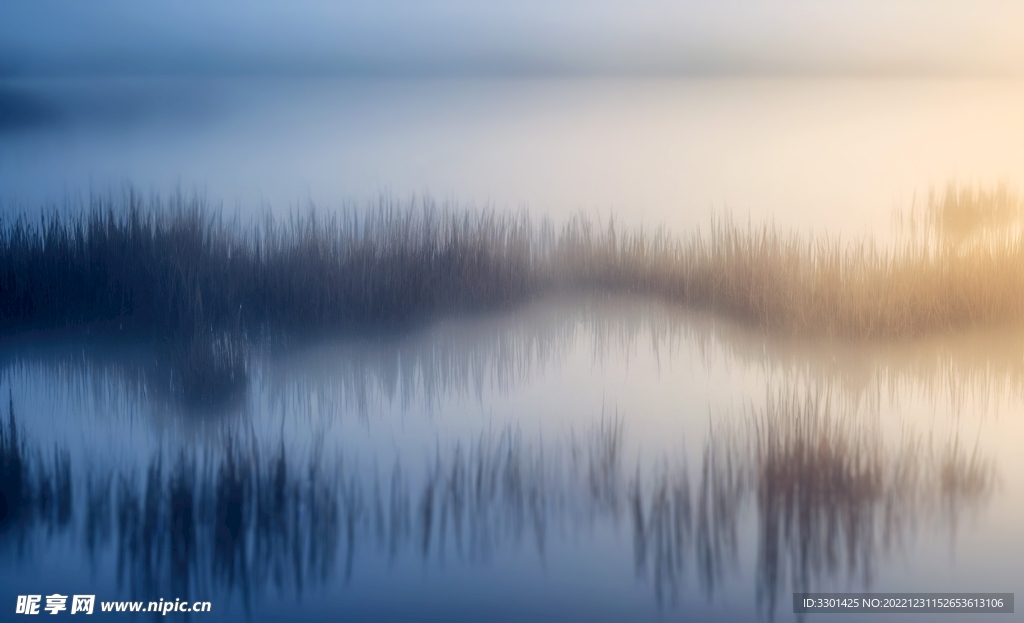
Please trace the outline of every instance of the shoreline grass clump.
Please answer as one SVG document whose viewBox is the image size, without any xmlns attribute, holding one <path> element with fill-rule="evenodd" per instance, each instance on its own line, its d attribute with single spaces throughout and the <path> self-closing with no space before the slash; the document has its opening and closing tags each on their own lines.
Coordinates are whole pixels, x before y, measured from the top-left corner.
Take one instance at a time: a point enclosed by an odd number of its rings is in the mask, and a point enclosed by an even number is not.
<svg viewBox="0 0 1024 623">
<path fill-rule="evenodd" d="M 86 210 L 45 213 L 36 224 L 23 216 L 0 220 L 0 293 L 0 331 L 63 328 L 86 324 L 102 329 L 153 331 L 163 335 L 189 336 L 197 331 L 309 330 L 346 324 L 404 322 L 457 308 L 473 309 L 499 307 L 522 296 L 528 277 L 529 230 L 526 221 L 486 214 L 457 214 L 426 205 L 422 210 L 385 203 L 367 214 L 293 215 L 281 221 L 268 214 L 264 220 L 246 224 L 227 219 L 197 198 L 145 201 L 131 193 L 121 202 L 108 199 L 94 200 Z"/>
<path fill-rule="evenodd" d="M 948 188 L 944 195 L 933 195 L 923 213 L 911 213 L 916 227 L 890 247 L 865 239 L 845 243 L 829 237 L 810 237 L 780 231 L 771 225 L 741 227 L 731 221 L 715 221 L 708 235 L 697 233 L 676 240 L 661 231 L 652 235 L 642 231 L 616 233 L 613 223 L 602 229 L 582 220 L 569 224 L 556 245 L 556 264 L 572 282 L 593 287 L 653 295 L 723 315 L 776 335 L 866 340 L 911 338 L 981 328 L 1020 325 L 1024 320 L 1024 211 L 1017 195 L 1001 187 L 994 190 Z"/>
<path fill-rule="evenodd" d="M 709 233 L 674 237 L 665 232 L 623 229 L 612 220 L 605 226 L 581 216 L 558 228 L 546 221 L 536 225 L 525 215 L 451 211 L 429 201 L 405 205 L 386 200 L 368 212 L 310 213 L 243 221 L 210 208 L 199 198 L 143 199 L 137 194 L 93 199 L 85 209 L 52 211 L 35 220 L 22 216 L 0 216 L 0 335 L 35 330 L 87 328 L 91 332 L 149 334 L 171 345 L 172 357 L 195 374 L 178 377 L 200 398 L 244 375 L 244 345 L 259 337 L 425 322 L 443 315 L 506 309 L 541 295 L 566 290 L 640 294 L 720 314 L 777 335 L 886 340 L 1024 322 L 1024 243 L 1020 199 L 1007 190 L 951 189 L 933 196 L 923 214 L 910 214 L 907 238 L 888 248 L 867 240 L 844 244 L 828 237 L 804 237 L 766 225 L 742 227 L 728 220 L 714 222 Z"/>
<path fill-rule="evenodd" d="M 244 374 L 244 349 L 251 338 L 374 325 L 393 326 L 428 320 L 443 313 L 504 308 L 528 295 L 530 235 L 526 220 L 487 214 L 455 214 L 426 203 L 421 210 L 386 202 L 368 214 L 295 215 L 279 220 L 268 214 L 264 220 L 243 224 L 207 207 L 199 198 L 144 201 L 131 192 L 123 200 L 95 199 L 85 210 L 47 213 L 35 222 L 23 216 L 0 218 L 0 335 L 35 330 L 85 329 L 99 334 L 149 334 L 164 344 L 177 375 L 177 390 L 199 401 L 236 389 Z"/>
</svg>

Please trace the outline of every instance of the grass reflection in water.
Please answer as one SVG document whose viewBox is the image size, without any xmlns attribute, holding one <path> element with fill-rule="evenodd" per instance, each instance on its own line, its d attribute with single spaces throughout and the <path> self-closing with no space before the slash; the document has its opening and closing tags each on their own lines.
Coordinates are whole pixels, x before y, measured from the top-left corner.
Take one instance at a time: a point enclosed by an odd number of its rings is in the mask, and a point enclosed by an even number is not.
<svg viewBox="0 0 1024 623">
<path fill-rule="evenodd" d="M 629 528 L 636 573 L 650 581 L 659 605 L 677 601 L 690 571 L 709 599 L 738 563 L 742 513 L 753 511 L 757 525 L 756 592 L 763 614 L 771 617 L 784 590 L 810 590 L 842 576 L 868 586 L 876 559 L 898 545 L 911 545 L 915 532 L 933 520 L 954 530 L 959 514 L 980 508 L 994 489 L 995 465 L 956 436 L 942 440 L 906 432 L 895 444 L 871 425 L 835 407 L 825 394 L 788 392 L 772 396 L 766 408 L 731 420 L 707 438 L 700 460 L 692 467 L 681 454 L 633 466 L 624 453 L 626 428 L 621 418 L 605 419 L 593 429 L 555 443 L 529 440 L 513 428 L 439 449 L 422 473 L 398 460 L 388 472 L 360 466 L 320 447 L 301 454 L 242 433 L 229 435 L 218 449 L 158 454 L 136 470 L 72 467 L 66 451 L 36 447 L 19 432 L 13 402 L 0 430 L 0 484 L 4 513 L 0 526 L 0 550 L 19 559 L 62 533 L 78 544 L 97 567 L 113 554 L 119 586 L 136 600 L 167 593 L 195 599 L 234 596 L 248 609 L 269 588 L 298 596 L 310 587 L 348 582 L 367 558 L 444 560 L 486 565 L 507 550 L 530 546 L 542 559 L 551 540 L 604 524 Z"/>
</svg>

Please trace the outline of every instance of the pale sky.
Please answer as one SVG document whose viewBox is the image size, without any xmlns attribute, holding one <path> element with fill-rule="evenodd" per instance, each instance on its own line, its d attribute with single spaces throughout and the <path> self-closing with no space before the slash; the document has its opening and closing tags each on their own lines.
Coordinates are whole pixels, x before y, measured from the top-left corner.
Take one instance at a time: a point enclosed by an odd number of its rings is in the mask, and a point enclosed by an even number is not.
<svg viewBox="0 0 1024 623">
<path fill-rule="evenodd" d="M 367 1 L 295 0 L 272 2 L 261 0 L 4 0 L 0 5 L 0 75 L 255 73 L 270 72 L 386 74 L 551 74 L 580 73 L 641 74 L 785 74 L 1024 75 L 1024 2 L 998 0 L 704 0 L 610 2 L 606 0 L 383 0 Z"/>
</svg>

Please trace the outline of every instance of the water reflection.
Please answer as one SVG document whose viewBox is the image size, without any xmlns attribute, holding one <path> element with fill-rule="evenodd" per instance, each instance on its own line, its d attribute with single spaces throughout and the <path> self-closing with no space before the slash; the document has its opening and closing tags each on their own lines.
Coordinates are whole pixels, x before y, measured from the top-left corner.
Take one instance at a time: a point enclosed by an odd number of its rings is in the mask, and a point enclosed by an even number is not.
<svg viewBox="0 0 1024 623">
<path fill-rule="evenodd" d="M 571 535 L 594 534 L 599 526 L 623 527 L 631 536 L 635 573 L 651 585 L 659 607 L 677 602 L 692 572 L 707 599 L 740 568 L 743 518 L 750 511 L 756 526 L 755 584 L 760 614 L 772 619 L 786 590 L 812 590 L 838 578 L 870 587 L 873 568 L 894 546 L 908 547 L 929 523 L 947 526 L 955 537 L 959 514 L 978 510 L 993 493 L 995 463 L 954 434 L 947 439 L 910 432 L 892 441 L 874 424 L 834 406 L 825 393 L 771 395 L 766 407 L 728 421 L 707 438 L 698 462 L 691 464 L 682 452 L 634 463 L 625 453 L 625 421 L 607 417 L 588 431 L 552 442 L 529 438 L 514 428 L 438 447 L 425 470 L 400 457 L 384 472 L 317 445 L 309 451 L 291 450 L 284 440 L 264 440 L 241 429 L 204 450 L 187 446 L 157 453 L 134 466 L 118 467 L 97 462 L 72 465 L 66 450 L 49 451 L 21 433 L 13 401 L 0 432 L 0 492 L 5 512 L 0 526 L 0 551 L 20 561 L 62 534 L 101 575 L 109 559 L 119 588 L 135 600 L 175 597 L 238 602 L 246 614 L 272 591 L 296 599 L 312 587 L 347 584 L 362 566 L 413 558 L 425 562 L 487 565 L 507 550 L 532 549 L 541 561 L 549 555 L 548 543 Z"/>
<path fill-rule="evenodd" d="M 321 464 L 310 462 L 308 471 L 287 462 L 283 452 L 265 457 L 241 449 L 231 440 L 215 460 L 204 461 L 184 452 L 172 461 L 152 459 L 142 480 L 119 473 L 117 487 L 99 489 L 100 495 L 90 500 L 87 517 L 88 524 L 103 526 L 113 521 L 116 540 L 118 582 L 134 598 L 141 599 L 170 594 L 188 598 L 215 595 L 222 598 L 237 595 L 248 613 L 255 592 L 262 592 L 271 586 L 301 594 L 306 583 L 323 582 L 331 576 L 339 530 L 339 502 L 336 483 L 321 472 Z M 114 517 L 107 511 L 111 507 L 117 510 Z"/>
<path fill-rule="evenodd" d="M 750 442 L 754 464 L 753 484 L 758 506 L 758 601 L 767 613 L 773 613 L 788 583 L 790 591 L 813 591 L 823 579 L 844 575 L 870 587 L 877 553 L 910 540 L 923 517 L 932 515 L 955 527 L 958 514 L 974 507 L 991 493 L 995 471 L 994 464 L 975 449 L 967 451 L 959 434 L 944 442 L 907 432 L 896 444 L 887 443 L 878 428 L 858 424 L 855 414 L 838 412 L 826 396 L 818 393 L 801 396 L 792 393 L 770 398 L 767 408 L 753 420 L 757 431 Z"/>
<path fill-rule="evenodd" d="M 45 528 L 47 536 L 67 530 L 72 520 L 72 487 L 70 463 L 66 452 L 58 451 L 48 458 L 36 453 L 34 464 L 31 463 L 28 448 L 15 418 L 11 399 L 6 423 L 0 419 L 0 552 L 11 550 L 18 556 L 24 555 L 29 544 L 28 535 L 41 527 Z"/>
<path fill-rule="evenodd" d="M 447 320 L 399 334 L 342 336 L 312 345 L 269 346 L 249 352 L 246 367 L 252 377 L 248 399 L 266 403 L 247 407 L 245 394 L 204 409 L 180 401 L 173 390 L 172 368 L 152 345 L 76 340 L 4 339 L 0 353 L 0 383 L 43 376 L 72 402 L 94 402 L 98 408 L 120 403 L 130 412 L 212 412 L 239 413 L 247 408 L 298 411 L 331 417 L 343 413 L 370 414 L 388 405 L 404 408 L 434 408 L 451 398 L 501 396 L 541 378 L 581 349 L 595 365 L 632 358 L 639 349 L 648 349 L 660 366 L 676 360 L 695 361 L 706 370 L 759 370 L 771 387 L 832 387 L 834 398 L 875 410 L 884 400 L 894 404 L 924 400 L 958 411 L 971 407 L 987 410 L 989 401 L 1003 398 L 1024 399 L 1024 331 L 982 331 L 896 343 L 815 342 L 773 338 L 726 321 L 649 300 L 576 296 L 542 300 L 507 314 Z"/>
</svg>

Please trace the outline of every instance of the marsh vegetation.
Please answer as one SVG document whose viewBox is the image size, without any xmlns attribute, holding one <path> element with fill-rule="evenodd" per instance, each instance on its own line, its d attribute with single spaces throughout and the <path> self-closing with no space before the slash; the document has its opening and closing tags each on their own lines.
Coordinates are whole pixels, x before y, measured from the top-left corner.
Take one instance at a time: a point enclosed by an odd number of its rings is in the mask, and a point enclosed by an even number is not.
<svg viewBox="0 0 1024 623">
<path fill-rule="evenodd" d="M 245 222 L 208 207 L 199 197 L 144 200 L 132 191 L 122 199 L 94 199 L 84 210 L 53 210 L 37 220 L 6 216 L 0 224 L 3 299 L 0 321 L 3 332 L 88 325 L 97 329 L 144 330 L 186 338 L 205 331 L 293 331 L 332 328 L 348 324 L 408 322 L 454 312 L 501 308 L 555 289 L 612 289 L 656 295 L 746 320 L 769 331 L 854 337 L 902 337 L 952 329 L 1021 321 L 1021 307 L 1017 298 L 1021 205 L 1017 195 L 1003 187 L 991 190 L 950 187 L 945 193 L 930 196 L 926 208 L 898 215 L 902 238 L 894 247 L 785 234 L 768 225 L 743 227 L 727 219 L 715 222 L 707 235 L 698 232 L 679 240 L 663 232 L 620 228 L 612 218 L 605 226 L 580 215 L 559 228 L 547 221 L 535 224 L 526 216 L 454 210 L 427 200 L 405 204 L 384 200 L 375 209 L 319 214 L 314 211 Z"/>
<path fill-rule="evenodd" d="M 950 189 L 901 219 L 903 238 L 888 249 L 869 241 L 848 242 L 783 233 L 770 225 L 744 227 L 728 220 L 714 222 L 710 232 L 677 239 L 664 232 L 621 228 L 612 219 L 604 226 L 580 215 L 559 228 L 547 221 L 533 224 L 527 216 L 453 210 L 427 200 L 405 205 L 383 200 L 375 209 L 325 214 L 314 212 L 245 222 L 209 208 L 197 197 L 144 200 L 132 191 L 122 199 L 94 199 L 86 209 L 51 211 L 36 221 L 23 216 L 0 219 L 0 332 L 81 329 L 108 334 L 145 334 L 160 340 L 173 371 L 172 385 L 192 402 L 205 403 L 245 387 L 245 347 L 260 337 L 423 323 L 445 315 L 507 309 L 546 294 L 569 290 L 640 294 L 727 316 L 771 334 L 865 339 L 900 338 L 1020 324 L 1024 317 L 1024 259 L 1020 200 L 1009 190 Z"/>
</svg>

